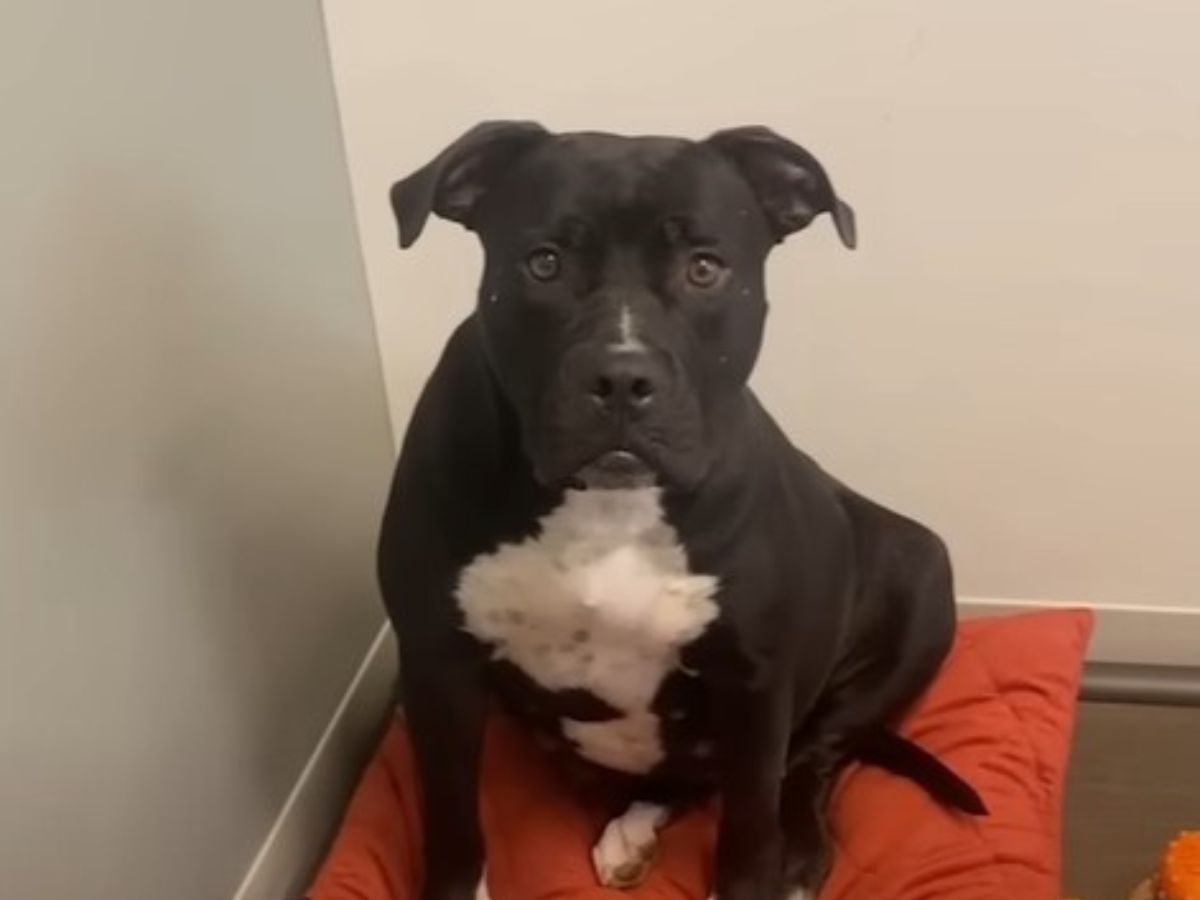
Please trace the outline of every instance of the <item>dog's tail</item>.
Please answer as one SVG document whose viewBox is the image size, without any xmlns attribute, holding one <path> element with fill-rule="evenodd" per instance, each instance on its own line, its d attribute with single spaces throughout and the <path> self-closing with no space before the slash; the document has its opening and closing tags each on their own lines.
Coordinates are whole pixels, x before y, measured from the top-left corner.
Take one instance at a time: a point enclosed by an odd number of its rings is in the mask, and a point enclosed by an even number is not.
<svg viewBox="0 0 1200 900">
<path fill-rule="evenodd" d="M 913 781 L 925 789 L 935 801 L 977 817 L 987 815 L 987 808 L 977 791 L 962 778 L 932 754 L 911 741 L 885 728 L 874 729 L 858 747 L 854 756 L 862 762 L 879 767 Z"/>
</svg>

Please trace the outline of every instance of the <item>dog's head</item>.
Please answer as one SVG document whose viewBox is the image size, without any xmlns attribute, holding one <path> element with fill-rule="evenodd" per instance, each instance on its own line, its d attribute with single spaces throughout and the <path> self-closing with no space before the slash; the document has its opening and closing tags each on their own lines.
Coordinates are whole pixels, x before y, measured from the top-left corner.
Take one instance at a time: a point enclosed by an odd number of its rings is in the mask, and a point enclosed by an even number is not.
<svg viewBox="0 0 1200 900">
<path fill-rule="evenodd" d="M 844 244 L 855 246 L 854 212 L 836 196 L 825 170 L 809 152 L 762 127 L 724 130 L 703 141 L 590 133 L 552 134 L 532 122 L 493 122 L 477 126 L 412 175 L 392 186 L 391 198 L 403 248 L 417 240 L 431 211 L 479 233 L 486 253 L 477 313 L 491 369 L 520 419 L 525 451 L 538 478 L 548 484 L 577 481 L 596 487 L 657 483 L 686 490 L 702 481 L 725 438 L 759 350 L 767 305 L 764 293 L 764 261 L 773 245 L 828 211 Z"/>
</svg>

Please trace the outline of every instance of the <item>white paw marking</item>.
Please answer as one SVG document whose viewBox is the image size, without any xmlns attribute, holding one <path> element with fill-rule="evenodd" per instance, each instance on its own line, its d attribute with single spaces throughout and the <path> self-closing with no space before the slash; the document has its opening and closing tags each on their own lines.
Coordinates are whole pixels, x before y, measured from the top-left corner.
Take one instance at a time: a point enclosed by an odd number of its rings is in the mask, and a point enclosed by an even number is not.
<svg viewBox="0 0 1200 900">
<path fill-rule="evenodd" d="M 474 900 L 491 900 L 486 883 L 486 869 L 481 876 L 474 895 Z"/>
<path fill-rule="evenodd" d="M 622 815 L 609 822 L 592 851 L 593 863 L 599 883 L 604 887 L 629 888 L 641 883 L 650 869 L 657 845 L 658 831 L 666 821 L 668 814 L 666 808 L 655 804 L 633 803 Z"/>
<path fill-rule="evenodd" d="M 658 718 L 651 708 L 662 680 L 679 665 L 680 649 L 700 636 L 716 615 L 717 578 L 692 573 L 676 532 L 664 519 L 658 488 L 624 490 L 567 491 L 562 504 L 541 520 L 539 534 L 518 544 L 508 544 L 475 559 L 462 571 L 456 593 L 466 629 L 491 647 L 494 658 L 509 660 L 546 690 L 584 689 L 624 713 L 621 717 L 603 722 L 562 721 L 564 734 L 574 742 L 580 755 L 610 769 L 636 774 L 648 773 L 663 757 Z"/>
</svg>

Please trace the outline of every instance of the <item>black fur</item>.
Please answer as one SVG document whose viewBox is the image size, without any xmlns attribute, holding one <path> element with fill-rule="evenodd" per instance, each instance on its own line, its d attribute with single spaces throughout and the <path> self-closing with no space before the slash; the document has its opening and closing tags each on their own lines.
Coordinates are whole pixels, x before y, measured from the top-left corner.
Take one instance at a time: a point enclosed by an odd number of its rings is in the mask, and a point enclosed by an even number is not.
<svg viewBox="0 0 1200 900">
<path fill-rule="evenodd" d="M 667 517 L 686 549 L 691 569 L 719 578 L 718 619 L 683 652 L 682 667 L 662 684 L 655 707 L 686 714 L 661 717 L 666 759 L 644 779 L 591 770 L 590 777 L 611 778 L 615 791 L 683 803 L 717 790 L 723 798 L 714 877 L 719 900 L 780 900 L 793 886 L 818 886 L 830 863 L 825 804 L 835 774 L 854 754 L 917 779 L 941 801 L 973 813 L 983 811 L 976 794 L 927 754 L 880 730 L 903 712 L 932 679 L 952 640 L 955 604 L 945 546 L 930 531 L 853 493 L 794 448 L 745 384 L 759 351 L 766 311 L 764 264 L 771 247 L 824 212 L 849 246 L 858 240 L 854 217 L 813 155 L 763 128 L 733 129 L 701 142 L 591 134 L 553 135 L 530 123 L 490 123 L 474 129 L 391 192 L 403 245 L 414 242 L 432 211 L 478 232 L 486 254 L 477 307 L 452 336 L 409 424 L 380 535 L 379 575 L 404 662 L 402 687 L 423 790 L 426 869 L 422 900 L 470 900 L 480 876 L 483 850 L 476 809 L 483 714 L 492 695 L 553 741 L 563 711 L 598 721 L 616 713 L 592 696 L 549 693 L 511 667 L 490 666 L 484 650 L 462 628 L 454 593 L 459 573 L 478 555 L 531 534 L 569 486 L 659 482 Z M 634 360 L 607 352 L 623 314 L 634 315 L 643 352 Z M 703 740 L 715 746 L 711 759 L 699 762 L 689 750 Z"/>
</svg>

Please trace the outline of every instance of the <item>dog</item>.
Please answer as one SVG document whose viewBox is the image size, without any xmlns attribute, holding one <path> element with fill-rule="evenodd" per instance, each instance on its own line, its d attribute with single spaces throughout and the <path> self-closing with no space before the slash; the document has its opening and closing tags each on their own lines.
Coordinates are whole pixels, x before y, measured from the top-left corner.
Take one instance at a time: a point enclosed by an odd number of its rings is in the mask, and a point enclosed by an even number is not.
<svg viewBox="0 0 1200 900">
<path fill-rule="evenodd" d="M 417 762 L 425 834 L 423 900 L 486 898 L 483 843 L 477 811 L 484 718 L 493 701 L 532 731 L 554 757 L 619 804 L 592 851 L 599 883 L 628 888 L 646 873 L 659 829 L 680 806 L 717 794 L 722 799 L 712 883 L 718 900 L 779 900 L 812 896 L 826 875 L 832 857 L 825 809 L 834 777 L 850 759 L 875 763 L 915 779 L 942 803 L 975 815 L 985 811 L 978 795 L 943 764 L 888 729 L 930 682 L 949 648 L 956 620 L 951 569 L 945 546 L 933 532 L 856 494 L 795 448 L 746 386 L 760 349 L 767 309 L 763 268 L 772 247 L 826 213 L 846 247 L 856 246 L 856 217 L 813 154 L 764 127 L 729 128 L 703 140 L 550 132 L 535 122 L 479 124 L 390 191 L 402 248 L 414 244 L 432 213 L 477 233 L 486 252 L 475 309 L 454 331 L 412 414 L 384 514 L 378 556 L 380 587 L 401 648 L 400 692 Z"/>
</svg>

